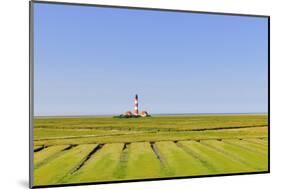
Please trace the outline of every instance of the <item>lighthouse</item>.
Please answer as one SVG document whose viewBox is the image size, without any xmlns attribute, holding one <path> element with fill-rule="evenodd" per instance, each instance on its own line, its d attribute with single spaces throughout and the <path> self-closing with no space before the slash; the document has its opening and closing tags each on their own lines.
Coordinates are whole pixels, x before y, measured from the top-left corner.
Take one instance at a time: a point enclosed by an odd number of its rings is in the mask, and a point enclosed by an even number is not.
<svg viewBox="0 0 281 189">
<path fill-rule="evenodd" d="M 138 96 L 136 93 L 134 103 L 134 114 L 137 115 L 139 114 L 138 107 Z"/>
<path fill-rule="evenodd" d="M 143 111 L 139 112 L 138 104 L 139 104 L 138 100 L 138 96 L 136 93 L 134 100 L 134 111 L 132 112 L 133 111 L 128 111 L 123 114 L 122 114 L 118 116 L 114 116 L 114 117 L 119 118 L 131 118 L 146 117 L 151 117 L 151 115 L 149 115 L 147 111 Z"/>
</svg>

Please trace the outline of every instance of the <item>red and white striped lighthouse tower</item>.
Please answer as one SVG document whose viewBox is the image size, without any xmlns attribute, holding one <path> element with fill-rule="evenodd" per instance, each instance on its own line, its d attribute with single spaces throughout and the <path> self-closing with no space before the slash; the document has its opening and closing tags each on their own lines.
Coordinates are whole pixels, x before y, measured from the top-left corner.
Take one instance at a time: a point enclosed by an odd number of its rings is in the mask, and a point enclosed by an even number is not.
<svg viewBox="0 0 281 189">
<path fill-rule="evenodd" d="M 135 97 L 134 106 L 134 114 L 137 115 L 139 114 L 138 107 L 138 96 L 136 93 Z"/>
</svg>

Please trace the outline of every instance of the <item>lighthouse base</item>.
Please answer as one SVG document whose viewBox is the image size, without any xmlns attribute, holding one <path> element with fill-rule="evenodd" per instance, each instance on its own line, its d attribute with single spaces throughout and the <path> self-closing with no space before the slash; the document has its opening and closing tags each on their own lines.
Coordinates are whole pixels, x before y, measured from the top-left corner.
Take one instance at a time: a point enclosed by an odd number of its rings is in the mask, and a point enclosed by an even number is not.
<svg viewBox="0 0 281 189">
<path fill-rule="evenodd" d="M 138 118 L 151 117 L 151 115 L 147 114 L 143 115 L 143 114 L 134 115 L 136 114 L 120 114 L 122 115 L 114 116 L 114 118 Z"/>
</svg>

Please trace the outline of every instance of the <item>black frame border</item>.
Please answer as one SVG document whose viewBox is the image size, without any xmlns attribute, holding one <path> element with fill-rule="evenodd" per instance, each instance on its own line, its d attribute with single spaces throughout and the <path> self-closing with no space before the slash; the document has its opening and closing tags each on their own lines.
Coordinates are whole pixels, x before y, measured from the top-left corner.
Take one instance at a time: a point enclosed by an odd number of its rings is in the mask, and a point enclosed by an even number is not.
<svg viewBox="0 0 281 189">
<path fill-rule="evenodd" d="M 174 180 L 177 179 L 201 178 L 218 177 L 229 176 L 246 175 L 250 175 L 263 174 L 270 173 L 270 16 L 268 15 L 243 14 L 233 13 L 219 12 L 199 11 L 187 10 L 171 9 L 159 8 L 137 7 L 130 6 L 110 5 L 95 4 L 83 3 L 76 3 L 64 2 L 50 1 L 31 0 L 29 3 L 29 188 L 47 188 L 56 187 L 79 186 L 90 185 L 105 184 L 122 183 L 126 183 L 148 181 Z M 249 172 L 233 173 L 221 174 L 205 175 L 191 176 L 169 177 L 142 179 L 118 180 L 80 183 L 63 184 L 47 185 L 43 185 L 33 186 L 33 130 L 34 106 L 34 86 L 33 84 L 34 72 L 33 68 L 34 64 L 34 27 L 33 29 L 34 21 L 33 3 L 40 4 L 47 4 L 62 5 L 79 6 L 109 8 L 127 9 L 136 10 L 158 11 L 167 12 L 175 12 L 188 13 L 203 14 L 218 15 L 231 16 L 254 17 L 267 18 L 268 28 L 267 32 L 268 34 L 268 41 L 267 45 L 268 49 L 268 68 L 267 66 L 268 72 L 268 170 L 259 172 Z"/>
</svg>

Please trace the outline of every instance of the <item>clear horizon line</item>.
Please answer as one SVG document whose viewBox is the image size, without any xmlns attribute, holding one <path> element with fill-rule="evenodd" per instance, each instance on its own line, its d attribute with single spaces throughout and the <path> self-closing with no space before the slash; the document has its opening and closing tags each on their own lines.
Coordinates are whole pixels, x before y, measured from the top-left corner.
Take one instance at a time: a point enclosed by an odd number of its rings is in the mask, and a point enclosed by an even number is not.
<svg viewBox="0 0 281 189">
<path fill-rule="evenodd" d="M 196 112 L 198 113 L 155 113 L 150 115 L 199 115 L 218 114 L 251 114 L 268 114 L 268 112 L 225 112 L 227 113 L 218 112 L 212 113 L 208 112 L 200 113 Z M 92 117 L 101 116 L 110 116 L 121 115 L 119 114 L 75 114 L 71 114 L 65 115 L 59 114 L 57 115 L 34 115 L 34 117 L 89 117 L 94 116 Z"/>
</svg>

